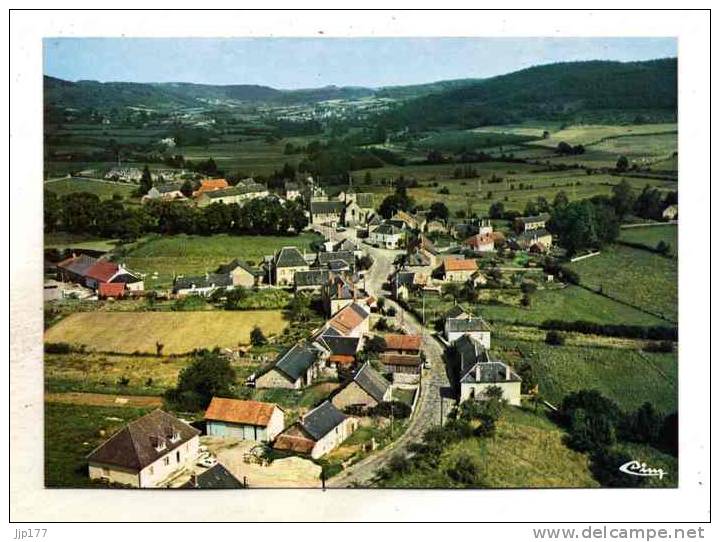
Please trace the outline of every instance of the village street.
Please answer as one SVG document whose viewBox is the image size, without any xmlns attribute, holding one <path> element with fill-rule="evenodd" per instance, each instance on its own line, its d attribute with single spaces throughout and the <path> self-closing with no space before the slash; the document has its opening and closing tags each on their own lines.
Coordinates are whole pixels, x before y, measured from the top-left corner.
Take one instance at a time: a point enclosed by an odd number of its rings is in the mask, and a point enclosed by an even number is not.
<svg viewBox="0 0 720 542">
<path fill-rule="evenodd" d="M 374 264 L 366 274 L 365 287 L 368 293 L 377 297 L 383 295 L 386 299 L 386 307 L 394 307 L 397 311 L 397 320 L 408 333 L 423 335 L 423 349 L 431 367 L 425 370 L 421 382 L 420 397 L 404 434 L 385 448 L 374 453 L 343 471 L 328 481 L 325 487 L 336 488 L 362 486 L 371 482 L 378 470 L 385 466 L 392 456 L 399 451 L 405 451 L 410 444 L 421 440 L 423 433 L 429 428 L 440 423 L 454 404 L 450 385 L 443 358 L 443 348 L 438 340 L 424 329 L 421 322 L 413 315 L 405 311 L 389 297 L 383 286 L 393 269 L 393 261 L 400 251 L 381 249 L 362 244 L 362 248 L 373 258 Z M 349 228 L 346 232 L 328 232 L 329 228 L 321 228 L 322 233 L 336 241 L 347 237 L 356 242 L 355 231 Z"/>
</svg>

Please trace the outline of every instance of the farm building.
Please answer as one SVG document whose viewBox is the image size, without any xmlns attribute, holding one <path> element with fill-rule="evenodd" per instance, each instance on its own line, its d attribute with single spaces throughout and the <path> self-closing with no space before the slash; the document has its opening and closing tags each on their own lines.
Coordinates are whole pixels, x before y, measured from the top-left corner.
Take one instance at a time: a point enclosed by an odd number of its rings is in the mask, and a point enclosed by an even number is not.
<svg viewBox="0 0 720 542">
<path fill-rule="evenodd" d="M 552 236 L 546 229 L 534 229 L 532 230 L 526 231 L 514 237 L 510 238 L 509 242 L 512 247 L 522 250 L 536 250 L 540 252 L 543 252 L 552 246 Z"/>
<path fill-rule="evenodd" d="M 239 480 L 226 468 L 219 462 L 212 467 L 198 474 L 191 475 L 190 480 L 180 487 L 184 489 L 244 489 L 245 485 Z"/>
<path fill-rule="evenodd" d="M 226 274 L 220 274 L 211 273 L 201 276 L 177 277 L 173 283 L 173 293 L 181 297 L 190 295 L 207 296 L 213 293 L 215 290 L 222 289 L 228 290 L 233 288 L 232 277 Z"/>
<path fill-rule="evenodd" d="M 332 276 L 322 288 L 321 295 L 326 316 L 331 317 L 338 313 L 342 309 L 351 304 L 358 301 L 362 302 L 368 295 L 356 285 L 348 279 L 340 276 Z"/>
<path fill-rule="evenodd" d="M 236 204 L 241 205 L 250 200 L 269 196 L 269 192 L 266 186 L 258 183 L 251 179 L 247 179 L 234 186 L 216 190 L 211 190 L 200 193 L 197 197 L 197 203 L 199 207 L 204 207 L 213 203 Z"/>
<path fill-rule="evenodd" d="M 294 275 L 294 283 L 296 291 L 311 290 L 316 291 L 320 291 L 323 286 L 327 284 L 330 278 L 330 271 L 326 269 L 311 269 L 307 271 L 296 271 Z"/>
<path fill-rule="evenodd" d="M 168 201 L 181 200 L 186 199 L 185 195 L 181 192 L 182 183 L 169 183 L 155 186 L 150 189 L 146 195 L 142 197 L 141 201 L 143 204 L 153 200 Z"/>
<path fill-rule="evenodd" d="M 526 232 L 543 229 L 546 227 L 546 223 L 550 220 L 550 215 L 547 213 L 542 213 L 535 216 L 522 216 L 515 219 L 514 226 L 515 231 L 520 234 Z"/>
<path fill-rule="evenodd" d="M 336 226 L 342 222 L 345 208 L 345 203 L 341 201 L 312 201 L 310 204 L 311 224 L 316 225 L 323 225 Z"/>
<path fill-rule="evenodd" d="M 88 455 L 89 474 L 90 478 L 141 488 L 161 487 L 165 480 L 194 462 L 198 454 L 199 438 L 200 432 L 196 429 L 165 412 L 160 410 L 155 410 L 142 417 L 129 423 Z"/>
<path fill-rule="evenodd" d="M 141 278 L 128 270 L 121 264 L 92 257 L 84 254 L 73 256 L 58 263 L 56 267 L 58 280 L 62 282 L 74 282 L 96 290 L 103 283 L 124 283 L 124 290 L 138 291 L 144 289 L 144 284 Z"/>
<path fill-rule="evenodd" d="M 479 317 L 446 318 L 444 328 L 446 341 L 453 343 L 464 335 L 471 335 L 480 341 L 486 348 L 490 349 L 491 335 L 491 329 L 485 320 Z"/>
<path fill-rule="evenodd" d="M 329 401 L 326 401 L 309 412 L 298 422 L 291 426 L 277 438 L 273 447 L 278 450 L 293 452 L 310 455 L 314 459 L 318 459 L 336 448 L 354 432 L 357 427 L 357 421 L 354 417 L 346 416 Z"/>
<path fill-rule="evenodd" d="M 385 372 L 392 374 L 393 382 L 397 384 L 413 384 L 419 381 L 422 371 L 422 366 L 423 362 L 420 355 L 395 354 L 389 353 L 383 353 L 379 356 Z"/>
<path fill-rule="evenodd" d="M 326 326 L 332 328 L 343 336 L 361 338 L 369 332 L 369 319 L 370 313 L 368 309 L 355 301 L 342 309 L 329 320 Z"/>
<path fill-rule="evenodd" d="M 378 403 L 390 400 L 392 391 L 389 383 L 376 371 L 366 362 L 357 372 L 349 383 L 332 398 L 333 405 L 340 409 L 344 409 L 351 406 L 366 408 L 375 407 Z"/>
<path fill-rule="evenodd" d="M 202 194 L 218 190 L 228 189 L 229 183 L 224 179 L 205 179 L 200 181 L 200 185 L 198 189 L 192 194 L 196 197 L 200 197 Z"/>
<path fill-rule="evenodd" d="M 233 286 L 253 287 L 261 283 L 263 275 L 262 271 L 254 268 L 242 260 L 234 259 L 230 263 L 222 265 L 217 269 L 216 274 L 221 275 L 229 275 Z"/>
<path fill-rule="evenodd" d="M 354 272 L 355 268 L 355 254 L 350 251 L 341 251 L 337 252 L 319 252 L 317 255 L 315 260 L 312 265 L 313 268 L 322 269 L 327 269 L 336 273 L 345 272 Z"/>
<path fill-rule="evenodd" d="M 470 237 L 462 243 L 469 247 L 476 252 L 490 252 L 494 250 L 494 237 L 492 233 L 479 233 Z"/>
<path fill-rule="evenodd" d="M 416 215 L 411 214 L 401 210 L 398 210 L 390 219 L 394 221 L 399 221 L 404 223 L 408 229 L 418 231 L 423 231 L 425 227 L 426 223 L 426 218 L 420 214 Z"/>
<path fill-rule="evenodd" d="M 294 246 L 282 247 L 275 255 L 272 261 L 272 273 L 273 284 L 277 286 L 293 286 L 296 272 L 309 270 L 309 265 L 300 251 Z"/>
<path fill-rule="evenodd" d="M 465 282 L 471 278 L 474 273 L 478 271 L 477 262 L 473 259 L 467 259 L 451 258 L 444 261 L 442 265 L 442 274 L 444 280 L 452 282 Z"/>
<path fill-rule="evenodd" d="M 323 356 L 329 366 L 337 371 L 347 370 L 355 364 L 356 360 L 356 355 L 360 348 L 360 338 L 356 337 L 345 337 L 340 335 L 336 330 L 331 327 L 326 327 L 317 334 L 314 338 L 314 344 L 323 351 Z"/>
<path fill-rule="evenodd" d="M 286 181 L 284 185 L 284 195 L 285 199 L 292 201 L 298 199 L 302 197 L 303 189 L 302 185 L 296 182 Z"/>
<path fill-rule="evenodd" d="M 205 413 L 207 432 L 208 436 L 228 437 L 265 442 L 270 442 L 285 428 L 284 411 L 274 404 L 262 402 L 213 397 Z"/>
<path fill-rule="evenodd" d="M 422 342 L 422 337 L 418 335 L 388 334 L 383 337 L 385 344 L 384 352 L 389 354 L 406 355 L 419 355 L 420 353 Z"/>
<path fill-rule="evenodd" d="M 400 247 L 404 234 L 403 230 L 391 224 L 383 223 L 371 230 L 369 234 L 369 239 L 370 243 L 387 249 L 396 249 Z"/>
<path fill-rule="evenodd" d="M 257 378 L 256 383 L 256 388 L 272 388 L 301 389 L 312 384 L 319 374 L 319 352 L 314 348 L 301 344 L 296 344 L 277 358 L 272 368 Z"/>
</svg>

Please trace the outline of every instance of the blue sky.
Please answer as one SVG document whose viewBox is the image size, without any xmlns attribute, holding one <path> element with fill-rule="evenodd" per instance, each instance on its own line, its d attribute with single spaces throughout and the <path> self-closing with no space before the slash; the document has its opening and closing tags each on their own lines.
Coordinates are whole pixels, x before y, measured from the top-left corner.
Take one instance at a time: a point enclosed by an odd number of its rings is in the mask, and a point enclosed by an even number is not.
<svg viewBox="0 0 720 542">
<path fill-rule="evenodd" d="M 677 41 L 672 38 L 232 38 L 45 38 L 44 43 L 44 74 L 69 80 L 91 79 L 101 81 L 164 82 L 189 82 L 215 84 L 255 84 L 283 88 L 309 88 L 329 85 L 380 86 L 411 84 L 450 79 L 485 77 L 507 73 L 535 65 L 574 60 L 641 60 L 677 56 Z"/>
</svg>

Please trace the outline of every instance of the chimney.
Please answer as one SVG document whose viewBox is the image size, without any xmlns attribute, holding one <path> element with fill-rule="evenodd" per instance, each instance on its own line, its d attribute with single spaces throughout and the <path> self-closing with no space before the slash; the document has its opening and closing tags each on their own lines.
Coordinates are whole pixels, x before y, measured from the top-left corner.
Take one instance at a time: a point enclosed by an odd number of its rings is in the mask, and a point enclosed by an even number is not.
<svg viewBox="0 0 720 542">
<path fill-rule="evenodd" d="M 508 381 L 510 380 L 511 375 L 511 371 L 509 365 L 505 365 L 505 380 Z"/>
</svg>

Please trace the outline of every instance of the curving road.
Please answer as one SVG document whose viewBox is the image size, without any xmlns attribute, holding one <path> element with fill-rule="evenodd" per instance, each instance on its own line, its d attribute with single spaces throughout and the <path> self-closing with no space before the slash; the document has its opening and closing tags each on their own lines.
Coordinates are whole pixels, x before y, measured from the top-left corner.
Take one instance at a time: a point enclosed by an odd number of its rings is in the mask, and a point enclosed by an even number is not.
<svg viewBox="0 0 720 542">
<path fill-rule="evenodd" d="M 386 307 L 395 306 L 398 315 L 397 319 L 408 333 L 423 335 L 423 346 L 426 358 L 430 363 L 430 369 L 424 370 L 420 387 L 420 396 L 405 432 L 401 436 L 386 447 L 357 462 L 326 482 L 326 487 L 333 488 L 362 487 L 370 484 L 378 471 L 383 467 L 396 452 L 405 450 L 409 444 L 420 441 L 424 432 L 433 425 L 438 425 L 452 407 L 451 390 L 443 359 L 443 347 L 433 336 L 429 334 L 415 316 L 405 311 L 390 298 L 386 296 Z M 393 261 L 400 252 L 375 248 L 362 244 L 363 249 L 373 258 L 374 264 L 366 274 L 365 281 L 365 288 L 372 296 L 387 295 L 383 290 L 383 284 L 393 269 Z M 353 229 L 340 233 L 324 228 L 319 228 L 322 233 L 336 241 L 347 237 L 356 241 Z"/>
</svg>

